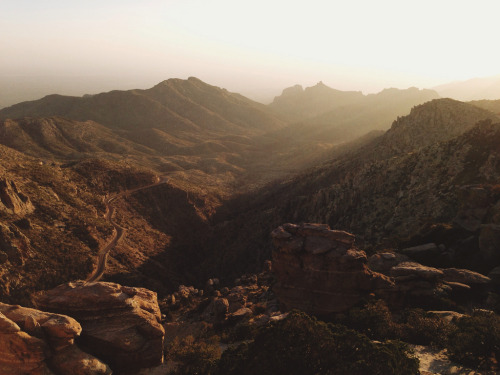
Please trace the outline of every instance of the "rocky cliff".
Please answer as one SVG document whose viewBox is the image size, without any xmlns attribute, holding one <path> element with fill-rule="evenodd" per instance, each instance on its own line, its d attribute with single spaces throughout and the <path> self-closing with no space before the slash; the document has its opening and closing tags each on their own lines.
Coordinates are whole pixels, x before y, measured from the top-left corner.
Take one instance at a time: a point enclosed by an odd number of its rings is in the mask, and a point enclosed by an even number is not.
<svg viewBox="0 0 500 375">
<path fill-rule="evenodd" d="M 285 224 L 272 232 L 273 242 L 276 248 L 273 254 L 273 271 L 277 278 L 277 283 L 273 289 L 279 301 L 285 309 L 295 308 L 317 315 L 324 315 L 335 312 L 347 311 L 368 294 L 392 287 L 393 283 L 389 278 L 368 269 L 366 254 L 354 246 L 354 236 L 346 232 L 331 230 L 327 225 L 313 224 L 296 225 L 292 224 Z"/>
</svg>

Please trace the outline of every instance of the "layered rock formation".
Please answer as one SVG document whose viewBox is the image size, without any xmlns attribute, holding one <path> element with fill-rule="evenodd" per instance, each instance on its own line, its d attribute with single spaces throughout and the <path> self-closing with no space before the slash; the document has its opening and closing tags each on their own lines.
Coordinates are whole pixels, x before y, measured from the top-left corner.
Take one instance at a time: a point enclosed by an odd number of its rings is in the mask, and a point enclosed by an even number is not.
<svg viewBox="0 0 500 375">
<path fill-rule="evenodd" d="M 106 361 L 113 370 L 128 370 L 153 366 L 163 362 L 163 350 L 164 330 L 161 324 L 161 315 L 157 301 L 156 293 L 142 288 L 132 288 L 109 282 L 86 283 L 79 281 L 61 285 L 49 291 L 42 293 L 35 297 L 35 304 L 41 309 L 65 314 L 75 318 L 81 323 L 83 329 L 79 342 L 83 348 Z"/>
<path fill-rule="evenodd" d="M 300 225 L 286 224 L 272 231 L 273 242 L 276 248 L 273 254 L 273 270 L 278 280 L 273 289 L 283 307 L 287 309 L 295 308 L 318 315 L 345 311 L 355 305 L 364 297 L 371 293 L 393 287 L 393 283 L 390 278 L 370 270 L 367 266 L 367 258 L 365 252 L 356 248 L 353 235 L 342 231 L 331 230 L 327 225 L 317 224 L 304 224 Z"/>
<path fill-rule="evenodd" d="M 276 248 L 273 254 L 273 270 L 278 280 L 273 289 L 283 309 L 295 308 L 318 315 L 347 311 L 371 293 L 385 300 L 392 308 L 401 308 L 414 305 L 433 307 L 440 307 L 445 301 L 461 303 L 469 301 L 486 302 L 491 288 L 491 279 L 479 273 L 465 269 L 429 267 L 416 262 L 406 255 L 395 253 L 378 253 L 367 259 L 366 253 L 356 248 L 354 236 L 346 232 L 333 230 L 324 224 L 285 224 L 272 231 L 273 242 Z M 432 247 L 421 246 L 426 251 Z"/>
<path fill-rule="evenodd" d="M 368 260 L 368 265 L 372 270 L 377 271 L 391 277 L 395 283 L 395 287 L 388 291 L 382 296 L 395 307 L 415 304 L 427 305 L 431 306 L 443 299 L 453 300 L 457 302 L 462 302 L 476 300 L 486 300 L 488 291 L 491 285 L 491 279 L 479 273 L 467 269 L 449 268 L 436 268 L 423 265 L 412 260 L 404 254 L 390 253 L 379 253 L 371 256 Z"/>
<path fill-rule="evenodd" d="M 57 374 L 63 375 L 67 374 L 86 375 L 105 375 L 112 373 L 107 365 L 91 355 L 80 350 L 75 344 L 75 338 L 79 336 L 82 330 L 80 324 L 75 320 L 67 316 L 45 312 L 34 309 L 0 303 L 0 373 L 4 375 L 25 374 L 33 374 L 46 375 L 53 374 L 49 367 Z"/>
</svg>

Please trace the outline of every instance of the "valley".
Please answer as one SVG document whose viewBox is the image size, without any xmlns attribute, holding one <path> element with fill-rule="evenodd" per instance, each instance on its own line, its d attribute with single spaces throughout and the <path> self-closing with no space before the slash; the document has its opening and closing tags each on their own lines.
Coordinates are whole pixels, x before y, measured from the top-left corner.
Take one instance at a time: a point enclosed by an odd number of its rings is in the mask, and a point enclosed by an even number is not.
<svg viewBox="0 0 500 375">
<path fill-rule="evenodd" d="M 311 87 L 292 86 L 267 106 L 192 77 L 186 80 L 168 79 L 147 90 L 116 91 L 81 97 L 51 95 L 35 101 L 19 103 L 0 111 L 0 313 L 37 337 L 18 315 L 6 303 L 70 316 L 83 326 L 79 347 L 104 362 L 101 373 L 124 373 L 127 351 L 122 337 L 133 337 L 130 361 L 133 370 L 160 364 L 165 356 L 195 345 L 210 345 L 209 332 L 243 339 L 264 340 L 253 328 L 275 322 L 283 335 L 289 324 L 302 324 L 325 335 L 344 335 L 343 331 L 325 331 L 300 314 L 286 321 L 287 311 L 296 308 L 377 340 L 401 338 L 413 344 L 429 345 L 429 340 L 415 342 L 410 333 L 364 332 L 351 316 L 372 307 L 394 313 L 384 324 L 412 331 L 416 323 L 399 311 L 409 307 L 469 314 L 476 307 L 500 312 L 499 244 L 500 240 L 500 107 L 497 100 L 465 102 L 440 97 L 434 90 L 387 89 L 377 94 L 335 90 L 321 83 Z M 239 366 L 258 366 L 248 358 L 259 350 L 251 345 L 230 360 Z M 115 336 L 89 315 L 106 320 L 125 336 Z M 56 353 L 40 361 L 57 369 Z M 383 347 L 359 339 L 376 354 Z M 113 343 L 108 353 L 101 333 Z M 118 325 L 121 317 L 131 324 L 126 329 Z M 495 370 L 494 358 L 486 360 L 489 370 Z M 418 315 L 427 325 L 435 320 Z M 393 348 L 392 355 L 408 355 Z M 92 302 L 93 294 L 102 304 Z"/>
</svg>

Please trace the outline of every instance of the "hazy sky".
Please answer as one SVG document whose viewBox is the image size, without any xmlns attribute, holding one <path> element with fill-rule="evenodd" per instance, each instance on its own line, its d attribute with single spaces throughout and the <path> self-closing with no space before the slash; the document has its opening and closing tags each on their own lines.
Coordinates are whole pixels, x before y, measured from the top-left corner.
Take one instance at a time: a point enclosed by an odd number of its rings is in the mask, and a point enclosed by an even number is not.
<svg viewBox="0 0 500 375">
<path fill-rule="evenodd" d="M 269 96 L 278 94 L 282 88 L 298 83 L 308 86 L 321 80 L 330 87 L 371 92 L 387 87 L 429 87 L 451 81 L 500 74 L 500 51 L 498 47 L 500 0 L 411 0 L 280 1 L 196 0 L 0 0 L 0 81 L 9 82 L 9 89 L 16 90 L 15 82 L 48 81 L 55 87 L 63 83 L 83 92 L 101 91 L 113 88 L 146 88 L 167 78 L 196 76 L 209 83 L 253 96 L 259 91 Z"/>
</svg>

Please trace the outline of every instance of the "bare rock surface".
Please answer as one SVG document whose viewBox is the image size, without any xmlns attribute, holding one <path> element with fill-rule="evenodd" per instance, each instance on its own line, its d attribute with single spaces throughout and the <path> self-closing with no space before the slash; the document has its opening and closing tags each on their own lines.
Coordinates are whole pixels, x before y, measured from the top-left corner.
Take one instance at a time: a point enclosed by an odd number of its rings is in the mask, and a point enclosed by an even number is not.
<svg viewBox="0 0 500 375">
<path fill-rule="evenodd" d="M 480 273 L 465 269 L 450 268 L 442 269 L 444 275 L 443 280 L 449 282 L 454 282 L 468 285 L 481 284 L 488 284 L 492 281 L 490 278 L 481 274 Z"/>
<path fill-rule="evenodd" d="M 41 374 L 46 375 L 54 373 L 60 375 L 72 374 L 77 375 L 111 375 L 111 370 L 107 365 L 91 355 L 79 349 L 75 344 L 75 338 L 79 336 L 82 330 L 80 324 L 73 318 L 59 314 L 49 313 L 30 308 L 0 303 L 0 374 L 4 375 L 15 374 Z"/>
<path fill-rule="evenodd" d="M 42 293 L 35 297 L 35 302 L 37 306 L 45 310 L 63 313 L 75 318 L 81 323 L 83 330 L 79 341 L 84 349 L 96 355 L 110 365 L 113 370 L 128 370 L 154 366 L 163 362 L 163 351 L 164 329 L 161 324 L 161 315 L 158 304 L 156 293 L 143 288 L 126 287 L 115 283 L 103 282 L 87 283 L 79 281 L 61 285 L 49 291 Z"/>
<path fill-rule="evenodd" d="M 492 279 L 477 272 L 465 269 L 451 268 L 437 268 L 426 266 L 410 260 L 406 255 L 395 253 L 379 253 L 371 256 L 368 260 L 368 264 L 371 269 L 392 277 L 395 282 L 395 288 L 391 290 L 391 293 L 385 295 L 392 303 L 400 304 L 406 300 L 406 299 L 444 297 L 456 300 L 465 300 L 472 297 L 479 298 L 486 295 L 485 293 L 492 282 Z"/>
<path fill-rule="evenodd" d="M 391 276 L 398 277 L 413 276 L 427 280 L 436 280 L 443 277 L 444 275 L 442 271 L 438 269 L 432 267 L 428 267 L 418 263 L 414 262 L 403 262 L 394 267 L 390 270 Z"/>
<path fill-rule="evenodd" d="M 13 181 L 4 178 L 0 178 L 0 212 L 3 212 L 9 214 L 21 215 L 22 216 L 33 212 L 35 208 L 32 203 L 28 196 L 27 196 L 21 192 Z"/>
<path fill-rule="evenodd" d="M 22 331 L 18 325 L 0 312 L 0 373 L 6 375 L 19 375 L 24 374 L 47 375 L 53 374 L 48 368 L 46 362 L 47 355 L 46 354 L 48 349 L 45 343 L 40 339 L 32 336 Z"/>
<path fill-rule="evenodd" d="M 51 345 L 54 349 L 60 349 L 74 344 L 75 337 L 80 335 L 82 329 L 79 323 L 71 317 L 58 314 L 44 312 L 39 310 L 19 306 L 0 303 L 0 312 L 9 319 L 16 323 L 21 329 L 31 335 L 45 337 L 50 341 Z"/>
<path fill-rule="evenodd" d="M 273 254 L 273 270 L 277 278 L 277 282 L 273 289 L 282 306 L 288 309 L 297 308 L 309 313 L 318 314 L 346 311 L 357 303 L 368 294 L 392 287 L 393 283 L 388 277 L 370 270 L 367 265 L 367 258 L 365 253 L 355 247 L 354 242 L 355 238 L 352 234 L 342 231 L 331 230 L 326 224 L 284 224 L 271 233 L 275 247 Z"/>
</svg>

